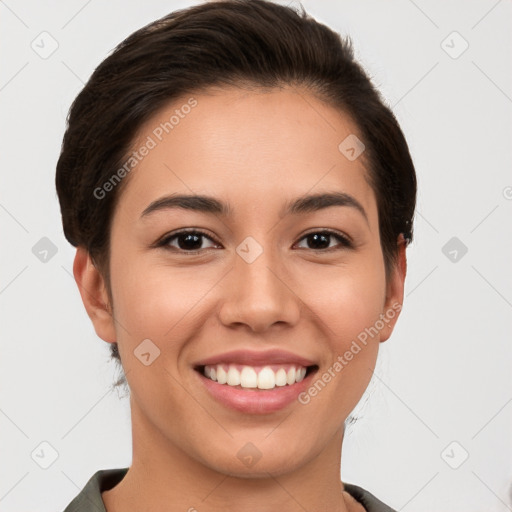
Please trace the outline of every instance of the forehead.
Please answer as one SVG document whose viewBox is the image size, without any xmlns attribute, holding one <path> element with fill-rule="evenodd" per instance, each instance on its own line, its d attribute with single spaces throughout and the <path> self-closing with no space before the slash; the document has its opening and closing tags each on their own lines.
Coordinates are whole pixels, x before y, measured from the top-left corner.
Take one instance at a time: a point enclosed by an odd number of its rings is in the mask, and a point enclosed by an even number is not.
<svg viewBox="0 0 512 512">
<path fill-rule="evenodd" d="M 369 217 L 377 215 L 374 194 L 366 179 L 364 156 L 350 161 L 339 149 L 340 143 L 353 136 L 361 137 L 356 126 L 348 116 L 324 103 L 305 91 L 291 88 L 253 91 L 231 88 L 213 90 L 183 96 L 164 107 L 141 127 L 132 148 L 138 154 L 136 164 L 127 176 L 127 182 L 120 199 L 119 208 L 132 215 L 140 215 L 150 202 L 168 193 L 204 194 L 216 196 L 229 202 L 235 210 L 258 208 L 264 201 L 266 209 L 274 205 L 278 211 L 287 200 L 306 194 L 337 190 L 353 195 L 364 207 Z"/>
</svg>

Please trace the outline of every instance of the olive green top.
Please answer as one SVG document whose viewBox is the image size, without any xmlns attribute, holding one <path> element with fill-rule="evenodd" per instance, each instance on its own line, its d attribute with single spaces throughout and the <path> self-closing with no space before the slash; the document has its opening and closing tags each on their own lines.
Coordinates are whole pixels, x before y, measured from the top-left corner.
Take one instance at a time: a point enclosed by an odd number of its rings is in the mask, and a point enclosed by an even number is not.
<svg viewBox="0 0 512 512">
<path fill-rule="evenodd" d="M 82 490 L 72 501 L 63 512 L 106 512 L 105 506 L 101 497 L 102 492 L 113 488 L 123 479 L 129 468 L 121 468 L 117 469 L 99 470 L 92 476 Z M 396 512 L 395 510 L 386 505 L 365 489 L 354 484 L 344 483 L 344 488 L 350 495 L 364 506 L 367 512 Z"/>
</svg>

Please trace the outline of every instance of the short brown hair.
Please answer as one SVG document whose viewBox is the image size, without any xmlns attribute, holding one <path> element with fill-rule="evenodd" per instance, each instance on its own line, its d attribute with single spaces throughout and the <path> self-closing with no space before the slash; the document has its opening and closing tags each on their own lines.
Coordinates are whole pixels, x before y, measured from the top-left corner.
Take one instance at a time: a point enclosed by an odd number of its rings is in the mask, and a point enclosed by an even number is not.
<svg viewBox="0 0 512 512">
<path fill-rule="evenodd" d="M 416 174 L 406 141 L 397 121 L 354 56 L 350 39 L 344 38 L 307 14 L 266 0 L 222 0 L 202 4 L 176 11 L 139 29 L 122 42 L 96 69 L 71 106 L 56 172 L 56 184 L 65 236 L 72 245 L 85 247 L 104 277 L 111 298 L 109 264 L 110 227 L 115 207 L 127 178 L 102 199 L 95 198 L 94 191 L 103 184 L 123 165 L 141 125 L 172 100 L 187 93 L 198 92 L 212 86 L 260 87 L 271 88 L 285 85 L 300 86 L 328 104 L 349 115 L 359 129 L 365 148 L 364 154 L 369 182 L 377 198 L 380 235 L 387 279 L 396 261 L 398 252 L 397 239 L 401 232 L 409 243 L 413 234 L 413 218 L 416 201 Z M 111 344 L 112 356 L 119 360 L 117 344 Z"/>
</svg>

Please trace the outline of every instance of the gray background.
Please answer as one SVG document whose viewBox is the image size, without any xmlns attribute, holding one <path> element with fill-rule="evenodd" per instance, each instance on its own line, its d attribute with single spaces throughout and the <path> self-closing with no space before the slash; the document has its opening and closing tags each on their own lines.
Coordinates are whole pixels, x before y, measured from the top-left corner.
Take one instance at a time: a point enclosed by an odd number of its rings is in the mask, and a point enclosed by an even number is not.
<svg viewBox="0 0 512 512">
<path fill-rule="evenodd" d="M 345 434 L 341 475 L 344 481 L 361 485 L 398 511 L 495 512 L 511 510 L 512 456 L 511 316 L 512 300 L 511 244 L 512 182 L 512 80 L 510 69 L 512 38 L 512 6 L 510 1 L 304 1 L 303 5 L 314 16 L 341 33 L 352 35 L 359 57 L 396 114 L 407 137 L 417 169 L 419 187 L 414 241 L 408 250 L 408 270 L 404 308 L 392 338 L 382 345 L 375 374 L 355 413 L 360 418 Z M 1 258 L 0 270 L 1 344 L 0 371 L 0 426 L 1 432 L 0 509 L 5 512 L 34 509 L 42 512 L 63 509 L 98 469 L 129 466 L 131 459 L 131 436 L 128 398 L 110 390 L 117 373 L 106 344 L 95 335 L 72 276 L 73 249 L 63 235 L 53 178 L 68 108 L 95 67 L 132 31 L 172 10 L 193 4 L 186 1 L 57 0 L 49 2 L 0 0 L 0 84 L 2 185 L 0 191 Z"/>
</svg>

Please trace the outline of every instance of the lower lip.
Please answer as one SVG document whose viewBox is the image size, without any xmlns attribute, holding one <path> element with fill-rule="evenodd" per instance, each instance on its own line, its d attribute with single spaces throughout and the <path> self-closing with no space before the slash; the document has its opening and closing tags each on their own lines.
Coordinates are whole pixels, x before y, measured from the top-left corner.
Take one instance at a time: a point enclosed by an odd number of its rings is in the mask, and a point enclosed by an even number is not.
<svg viewBox="0 0 512 512">
<path fill-rule="evenodd" d="M 289 405 L 297 399 L 300 393 L 304 392 L 308 388 L 313 377 L 318 370 L 311 371 L 301 382 L 278 387 L 277 386 L 270 390 L 248 389 L 241 389 L 224 384 L 221 384 L 206 377 L 198 371 L 194 370 L 207 390 L 217 401 L 230 408 L 244 413 L 255 414 L 266 414 L 278 411 Z"/>
</svg>

